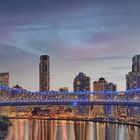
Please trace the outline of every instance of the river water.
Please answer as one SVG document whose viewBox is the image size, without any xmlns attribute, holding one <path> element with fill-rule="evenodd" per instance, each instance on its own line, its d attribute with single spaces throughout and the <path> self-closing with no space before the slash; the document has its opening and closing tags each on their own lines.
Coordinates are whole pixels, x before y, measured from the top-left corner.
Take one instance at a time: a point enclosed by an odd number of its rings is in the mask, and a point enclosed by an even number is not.
<svg viewBox="0 0 140 140">
<path fill-rule="evenodd" d="M 7 140 L 140 140 L 140 127 L 132 126 L 121 125 L 113 124 L 101 123 L 78 121 L 69 121 L 49 120 L 22 120 L 19 119 L 15 120 L 11 120 L 12 124 L 12 125 L 9 129 L 8 135 L 6 139 Z"/>
</svg>

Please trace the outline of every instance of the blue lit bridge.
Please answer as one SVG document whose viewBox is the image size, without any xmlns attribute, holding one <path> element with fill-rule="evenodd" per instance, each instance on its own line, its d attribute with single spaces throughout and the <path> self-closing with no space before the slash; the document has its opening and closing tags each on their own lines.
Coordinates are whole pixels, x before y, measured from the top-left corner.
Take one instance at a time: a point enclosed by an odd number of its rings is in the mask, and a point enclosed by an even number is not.
<svg viewBox="0 0 140 140">
<path fill-rule="evenodd" d="M 30 92 L 25 90 L 19 89 L 10 88 L 6 86 L 2 86 L 1 84 L 0 89 L 0 106 L 21 106 L 40 105 L 72 105 L 76 106 L 81 105 L 110 105 L 129 106 L 140 106 L 140 88 L 127 91 L 111 92 L 67 92 L 69 93 L 61 92 Z"/>
</svg>

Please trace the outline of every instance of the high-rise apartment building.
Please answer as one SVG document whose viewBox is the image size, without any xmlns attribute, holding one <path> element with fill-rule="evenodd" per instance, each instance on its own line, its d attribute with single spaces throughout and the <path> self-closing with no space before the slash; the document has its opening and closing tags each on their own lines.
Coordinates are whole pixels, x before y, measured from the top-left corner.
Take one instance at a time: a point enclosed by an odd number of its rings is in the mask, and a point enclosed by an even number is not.
<svg viewBox="0 0 140 140">
<path fill-rule="evenodd" d="M 93 88 L 94 92 L 99 92 L 112 91 L 116 91 L 116 85 L 113 83 L 112 82 L 108 83 L 105 79 L 106 78 L 99 78 L 99 80 L 94 82 L 93 83 Z M 97 117 L 98 116 L 102 117 L 103 116 L 112 116 L 113 112 L 113 107 L 111 106 L 101 106 L 103 105 L 98 106 L 94 105 L 96 106 L 93 106 L 92 110 L 93 114 L 92 115 Z M 91 95 L 91 100 L 104 99 L 105 99 L 105 96 L 101 94 L 96 94 L 98 95 Z M 110 97 L 111 99 L 111 96 Z"/>
<path fill-rule="evenodd" d="M 0 73 L 0 84 L 4 85 L 9 86 L 9 73 L 7 72 L 3 73 Z"/>
<path fill-rule="evenodd" d="M 74 92 L 85 91 L 90 91 L 90 77 L 85 75 L 84 73 L 80 72 L 75 78 L 74 80 L 73 87 Z"/>
<path fill-rule="evenodd" d="M 93 90 L 97 92 L 108 91 L 116 91 L 116 85 L 113 83 L 112 82 L 108 83 L 104 78 L 100 78 L 99 80 L 94 82 L 93 85 Z"/>
<path fill-rule="evenodd" d="M 139 88 L 140 88 L 140 55 L 135 55 L 132 59 L 132 71 L 130 72 L 126 75 L 126 90 L 134 89 Z M 126 110 L 126 117 L 127 115 L 131 116 L 131 114 L 140 115 L 140 109 L 137 107 L 128 107 Z M 136 97 L 132 94 L 134 93 L 131 93 L 131 97 L 132 99 Z"/>
<path fill-rule="evenodd" d="M 135 89 L 140 87 L 140 72 L 129 72 L 126 76 L 126 90 Z"/>
<path fill-rule="evenodd" d="M 117 88 L 116 84 L 115 84 L 111 82 L 109 83 L 107 83 L 105 87 L 105 91 L 116 91 L 117 89 Z"/>
<path fill-rule="evenodd" d="M 132 60 L 132 72 L 140 72 L 140 55 L 137 55 L 133 57 Z"/>
<path fill-rule="evenodd" d="M 107 82 L 104 78 L 100 78 L 99 80 L 94 82 L 93 85 L 93 90 L 97 92 L 104 91 L 105 91 L 105 89 Z"/>
<path fill-rule="evenodd" d="M 86 92 L 90 91 L 90 77 L 85 75 L 84 73 L 80 72 L 75 78 L 73 84 L 73 88 L 74 92 Z M 77 108 L 76 115 L 85 116 L 89 115 L 89 106 L 77 106 Z M 83 94 L 81 95 L 77 95 L 77 98 L 81 100 L 81 99 L 84 100 L 89 99 L 89 95 L 87 94 Z"/>
<path fill-rule="evenodd" d="M 126 88 L 127 90 L 131 89 L 140 88 L 140 55 L 137 55 L 133 57 L 132 60 L 132 72 L 129 72 L 126 76 Z"/>
<path fill-rule="evenodd" d="M 39 70 L 40 78 L 40 91 L 49 91 L 50 85 L 50 63 L 49 56 L 47 55 L 44 55 L 40 56 L 40 58 Z"/>
</svg>

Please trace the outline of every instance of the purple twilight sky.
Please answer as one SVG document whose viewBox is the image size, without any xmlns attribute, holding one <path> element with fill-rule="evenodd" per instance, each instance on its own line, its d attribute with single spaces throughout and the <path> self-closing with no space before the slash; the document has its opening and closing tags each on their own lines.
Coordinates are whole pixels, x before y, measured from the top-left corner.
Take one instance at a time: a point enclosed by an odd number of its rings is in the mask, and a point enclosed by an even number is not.
<svg viewBox="0 0 140 140">
<path fill-rule="evenodd" d="M 116 83 L 118 86 L 118 90 L 125 90 L 125 76 L 131 69 L 131 58 L 136 54 L 140 54 L 140 0 L 51 0 L 41 0 L 1 0 L 0 3 L 0 72 L 10 72 L 10 87 L 18 83 L 25 88 L 32 91 L 37 91 L 39 87 L 39 56 L 46 54 L 50 56 L 51 70 L 51 90 L 58 90 L 59 87 L 67 86 L 72 90 L 74 76 L 75 77 L 80 71 L 91 77 L 91 90 L 92 88 L 92 82 L 99 79 L 100 77 L 104 77 L 107 81 Z"/>
</svg>

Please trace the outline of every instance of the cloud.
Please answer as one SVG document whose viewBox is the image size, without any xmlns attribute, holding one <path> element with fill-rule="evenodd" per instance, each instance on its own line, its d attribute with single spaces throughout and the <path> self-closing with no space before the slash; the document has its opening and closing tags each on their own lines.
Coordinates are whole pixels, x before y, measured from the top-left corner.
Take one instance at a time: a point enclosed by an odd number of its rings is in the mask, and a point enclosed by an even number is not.
<svg viewBox="0 0 140 140">
<path fill-rule="evenodd" d="M 119 69 L 125 72 L 125 65 L 123 68 L 122 63 L 126 65 L 131 65 L 131 58 L 136 53 L 140 52 L 139 45 L 139 37 L 140 33 L 139 26 L 140 22 L 139 17 L 140 9 L 139 5 L 140 1 L 124 1 L 120 0 L 111 2 L 110 0 L 106 1 L 102 0 L 76 0 L 66 1 L 67 0 L 44 1 L 32 0 L 30 1 L 9 0 L 4 2 L 0 1 L 0 63 L 2 71 L 7 70 L 11 71 L 13 73 L 12 79 L 19 79 L 29 89 L 34 87 L 32 83 L 38 87 L 38 71 L 39 55 L 46 54 L 50 55 L 51 61 L 51 79 L 52 88 L 57 87 L 64 84 L 64 80 L 66 85 L 72 85 L 72 79 L 80 70 L 91 76 L 96 77 L 95 74 L 101 75 L 104 70 L 104 76 L 107 77 L 111 71 L 119 70 Z M 124 63 L 129 59 L 128 63 Z M 120 82 L 122 85 L 122 80 Z"/>
<path fill-rule="evenodd" d="M 108 69 L 112 71 L 113 70 L 118 70 L 116 71 L 121 70 L 126 70 L 130 69 L 131 66 L 126 65 L 124 66 L 111 67 Z"/>
<path fill-rule="evenodd" d="M 26 51 L 23 51 L 23 49 L 17 48 L 17 47 L 6 44 L 0 44 L 0 61 L 4 63 L 8 61 L 10 62 L 11 61 L 15 62 L 16 61 L 21 61 L 19 60 L 27 59 L 31 57 L 30 53 Z"/>
<path fill-rule="evenodd" d="M 17 47 L 6 44 L 1 44 L 0 42 L 0 72 L 9 72 L 10 74 L 10 86 L 12 86 L 18 83 L 19 84 L 25 88 L 32 90 L 38 90 L 38 77 L 39 71 L 38 73 L 39 61 L 39 57 L 38 57 L 31 53 L 22 49 L 18 48 Z"/>
<path fill-rule="evenodd" d="M 131 58 L 127 56 L 105 56 L 97 57 L 99 56 L 95 57 L 85 57 L 84 59 L 84 57 L 77 59 L 74 60 L 79 61 L 101 61 L 108 60 L 106 61 L 111 60 L 121 60 Z"/>
</svg>

